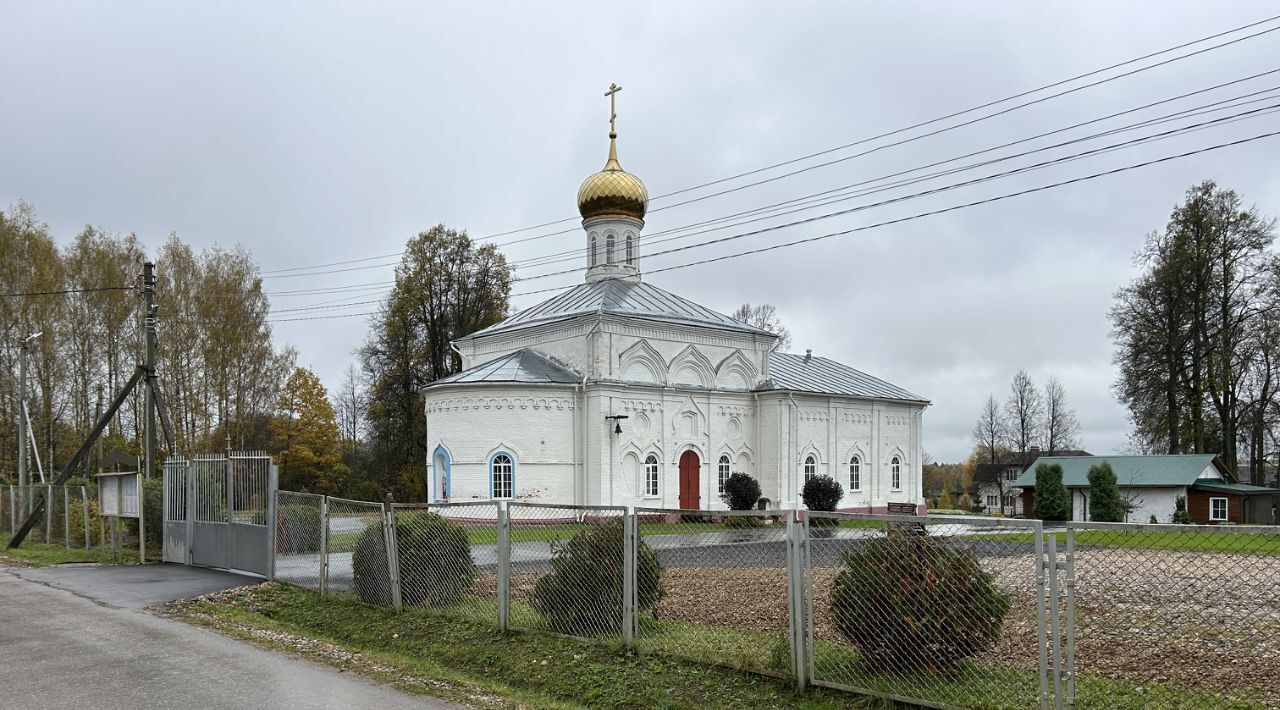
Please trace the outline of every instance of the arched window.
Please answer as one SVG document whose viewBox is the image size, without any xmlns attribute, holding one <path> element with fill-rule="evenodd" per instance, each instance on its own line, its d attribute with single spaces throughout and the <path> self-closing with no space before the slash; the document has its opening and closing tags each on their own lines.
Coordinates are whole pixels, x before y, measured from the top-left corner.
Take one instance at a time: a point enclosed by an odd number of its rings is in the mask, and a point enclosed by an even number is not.
<svg viewBox="0 0 1280 710">
<path fill-rule="evenodd" d="M 590 236 L 589 253 L 589 266 L 596 266 L 598 257 L 597 254 L 597 235 L 593 232 Z"/>
<path fill-rule="evenodd" d="M 849 467 L 849 487 L 851 491 L 859 491 L 861 487 L 861 461 L 858 455 L 851 456 Z"/>
<path fill-rule="evenodd" d="M 812 454 L 806 457 L 803 465 L 804 481 L 806 482 L 817 475 L 817 470 L 816 459 Z"/>
<path fill-rule="evenodd" d="M 645 460 L 644 464 L 645 484 L 645 497 L 657 497 L 659 494 L 659 467 L 658 458 L 653 454 L 649 454 Z"/>
<path fill-rule="evenodd" d="M 627 265 L 634 266 L 635 260 L 634 239 L 633 234 L 627 233 L 625 241 L 625 252 Z"/>
<path fill-rule="evenodd" d="M 901 461 L 898 456 L 894 456 L 891 460 L 891 490 L 901 490 Z"/>
<path fill-rule="evenodd" d="M 493 456 L 490 462 L 491 486 L 491 497 L 497 499 L 509 499 L 514 497 L 514 461 L 511 455 L 504 452 Z"/>
<path fill-rule="evenodd" d="M 606 263 L 611 264 L 615 263 L 615 236 L 612 232 L 606 233 Z"/>
<path fill-rule="evenodd" d="M 722 454 L 718 461 L 718 493 L 722 495 L 725 491 L 725 486 L 731 473 L 731 468 L 730 457 L 726 454 Z"/>
</svg>

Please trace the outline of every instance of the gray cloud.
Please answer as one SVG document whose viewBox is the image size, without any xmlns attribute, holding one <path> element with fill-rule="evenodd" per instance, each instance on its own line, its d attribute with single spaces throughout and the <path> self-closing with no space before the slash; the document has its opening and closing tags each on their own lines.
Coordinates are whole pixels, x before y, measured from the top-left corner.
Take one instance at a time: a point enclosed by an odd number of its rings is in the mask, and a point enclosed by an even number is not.
<svg viewBox="0 0 1280 710">
<path fill-rule="evenodd" d="M 29 199 L 64 243 L 86 223 L 137 234 L 154 247 L 172 230 L 196 245 L 243 243 L 268 270 L 397 252 L 408 235 L 441 221 L 480 236 L 573 215 L 577 183 L 604 161 L 607 106 L 600 92 L 613 80 L 626 86 L 620 98 L 621 159 L 656 195 L 895 128 L 1263 17 L 1270 3 L 1033 4 L 921 2 L 886 5 L 795 3 L 656 3 L 605 9 L 597 4 L 506 4 L 431 8 L 413 4 L 245 4 L 240 6 L 173 4 L 8 3 L 0 11 L 0 53 L 8 108 L 0 117 L 0 203 Z M 795 334 L 795 346 L 845 361 L 931 398 L 925 447 L 942 460 L 963 457 L 980 400 L 991 391 L 1002 397 L 1015 370 L 1062 379 L 1079 414 L 1086 447 L 1103 453 L 1122 445 L 1127 421 L 1109 391 L 1113 376 L 1106 315 L 1112 293 L 1134 274 L 1129 258 L 1147 231 L 1160 228 L 1188 185 L 1211 176 L 1271 213 L 1280 212 L 1273 140 L 1063 189 L 762 255 L 653 275 L 653 282 L 726 312 L 745 300 L 775 303 Z M 1272 35 L 947 134 L 696 205 L 651 213 L 648 233 L 894 171 L 1271 68 L 1280 39 Z M 881 221 L 1274 129 L 1271 116 L 905 204 L 644 262 L 648 268 Z M 364 318 L 277 323 L 276 335 L 333 385 L 366 332 Z M 388 280 L 390 267 L 270 281 L 270 291 Z M 572 233 L 509 246 L 516 260 L 578 247 L 582 238 Z M 516 292 L 576 282 L 571 275 L 519 283 Z M 333 296 L 280 297 L 276 308 L 310 305 Z"/>
</svg>

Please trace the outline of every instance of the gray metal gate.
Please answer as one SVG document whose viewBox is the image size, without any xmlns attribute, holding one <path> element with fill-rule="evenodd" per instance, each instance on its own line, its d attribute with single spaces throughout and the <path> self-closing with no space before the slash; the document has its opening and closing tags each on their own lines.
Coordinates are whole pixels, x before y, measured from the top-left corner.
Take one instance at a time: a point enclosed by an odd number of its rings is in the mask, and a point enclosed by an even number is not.
<svg viewBox="0 0 1280 710">
<path fill-rule="evenodd" d="M 231 452 L 227 454 L 200 455 L 190 462 L 174 458 L 165 465 L 165 536 L 164 561 L 248 572 L 270 577 L 273 558 L 276 478 L 277 470 L 267 454 Z"/>
</svg>

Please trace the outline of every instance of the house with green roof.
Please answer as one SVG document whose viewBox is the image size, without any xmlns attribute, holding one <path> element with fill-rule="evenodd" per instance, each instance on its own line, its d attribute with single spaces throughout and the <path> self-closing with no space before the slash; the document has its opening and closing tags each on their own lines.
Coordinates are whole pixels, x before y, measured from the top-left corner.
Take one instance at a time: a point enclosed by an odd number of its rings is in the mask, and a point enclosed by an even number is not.
<svg viewBox="0 0 1280 710">
<path fill-rule="evenodd" d="M 1183 454 L 1185 455 L 1045 457 L 1037 458 L 1012 485 L 1021 491 L 1028 517 L 1034 516 L 1035 469 L 1042 463 L 1059 465 L 1063 472 L 1063 482 L 1071 498 L 1071 520 L 1089 521 L 1089 491 L 1088 470 L 1106 461 L 1115 473 L 1122 498 L 1132 507 L 1127 522 L 1147 523 L 1154 517 L 1158 523 L 1171 523 L 1178 497 L 1186 498 L 1188 512 L 1193 522 L 1201 524 L 1244 523 L 1276 523 L 1276 505 L 1280 502 L 1280 490 L 1239 483 L 1215 454 Z"/>
</svg>

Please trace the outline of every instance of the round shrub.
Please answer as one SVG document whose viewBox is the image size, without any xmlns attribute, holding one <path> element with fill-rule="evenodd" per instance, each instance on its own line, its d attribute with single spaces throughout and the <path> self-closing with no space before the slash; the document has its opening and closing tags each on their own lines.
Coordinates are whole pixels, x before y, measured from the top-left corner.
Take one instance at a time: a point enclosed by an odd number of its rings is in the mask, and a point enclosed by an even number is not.
<svg viewBox="0 0 1280 710">
<path fill-rule="evenodd" d="M 1010 603 L 970 550 L 955 548 L 926 535 L 910 531 L 894 531 L 884 538 L 870 540 L 857 550 L 845 554 L 844 565 L 833 582 L 830 606 L 837 627 L 860 651 L 862 664 L 871 673 L 946 672 L 958 661 L 990 649 L 996 642 Z"/>
<path fill-rule="evenodd" d="M 402 604 L 409 606 L 448 606 L 460 603 L 474 581 L 476 572 L 466 532 L 463 528 L 437 514 L 423 511 L 396 514 L 396 533 Z M 381 606 L 392 606 L 385 542 L 381 525 L 367 527 L 358 540 L 353 557 L 353 587 L 362 601 Z"/>
<path fill-rule="evenodd" d="M 844 493 L 843 488 L 836 480 L 829 476 L 823 475 L 818 475 L 810 478 L 804 483 L 801 494 L 802 499 L 805 505 L 809 510 L 830 512 L 835 510 Z M 839 520 L 834 518 L 813 517 L 809 519 L 810 526 L 835 526 L 839 524 Z"/>
<path fill-rule="evenodd" d="M 619 519 L 585 530 L 566 540 L 552 541 L 552 571 L 537 581 L 530 595 L 530 603 L 543 617 L 552 630 L 571 635 L 592 635 L 616 632 L 621 629 L 623 613 L 623 566 L 624 532 L 623 521 Z M 651 610 L 665 593 L 661 584 L 661 565 L 655 553 L 642 541 L 638 541 L 636 553 L 636 595 L 638 611 Z"/>
<path fill-rule="evenodd" d="M 754 509 L 761 495 L 761 490 L 757 480 L 745 473 L 739 472 L 733 472 L 726 481 L 721 499 L 731 510 L 749 510 Z"/>
<path fill-rule="evenodd" d="M 320 509 L 315 506 L 296 504 L 282 505 L 276 512 L 277 520 L 277 530 L 276 537 L 278 551 L 282 553 L 305 553 L 318 552 L 322 527 Z"/>
</svg>

